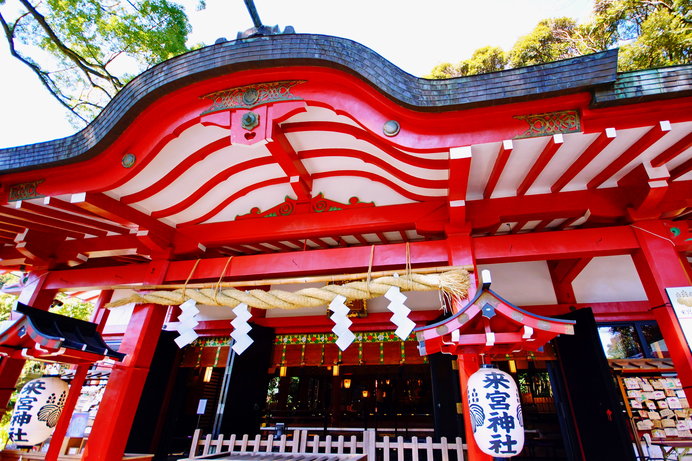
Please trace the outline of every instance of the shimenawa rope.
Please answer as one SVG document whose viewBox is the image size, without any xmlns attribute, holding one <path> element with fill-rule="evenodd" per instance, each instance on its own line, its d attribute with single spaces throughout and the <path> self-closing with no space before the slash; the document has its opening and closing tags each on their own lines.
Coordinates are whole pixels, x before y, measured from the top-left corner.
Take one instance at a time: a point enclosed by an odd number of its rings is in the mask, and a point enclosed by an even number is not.
<svg viewBox="0 0 692 461">
<path fill-rule="evenodd" d="M 369 299 L 384 295 L 394 285 L 405 291 L 426 291 L 439 290 L 446 294 L 460 299 L 466 297 L 469 284 L 469 273 L 463 269 L 456 269 L 445 272 L 434 274 L 407 273 L 398 277 L 386 276 L 375 278 L 369 281 L 355 281 L 340 285 L 330 284 L 320 288 L 307 288 L 292 292 L 278 289 L 266 291 L 255 289 L 245 291 L 232 288 L 220 290 L 216 287 L 195 289 L 185 287 L 174 290 L 160 290 L 143 293 L 136 293 L 128 297 L 110 303 L 106 307 L 116 307 L 132 303 L 149 303 L 165 305 L 178 305 L 192 298 L 198 303 L 205 305 L 234 307 L 241 303 L 245 303 L 250 307 L 265 309 L 295 309 L 307 307 L 316 307 L 328 304 L 338 295 L 344 295 L 348 300 Z"/>
</svg>

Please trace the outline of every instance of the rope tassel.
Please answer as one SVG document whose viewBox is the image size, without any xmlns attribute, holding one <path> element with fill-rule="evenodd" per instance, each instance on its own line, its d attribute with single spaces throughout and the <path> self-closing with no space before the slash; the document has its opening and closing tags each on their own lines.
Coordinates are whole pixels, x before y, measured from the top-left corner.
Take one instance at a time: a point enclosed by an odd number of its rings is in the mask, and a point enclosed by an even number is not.
<svg viewBox="0 0 692 461">
<path fill-rule="evenodd" d="M 322 306 L 331 303 L 338 294 L 349 300 L 370 299 L 384 295 L 392 287 L 398 287 L 403 291 L 430 291 L 439 290 L 446 296 L 461 299 L 466 297 L 469 286 L 469 272 L 464 269 L 455 269 L 440 273 L 424 274 L 412 272 L 396 277 L 392 275 L 377 277 L 367 281 L 353 281 L 341 285 L 329 284 L 321 288 L 307 288 L 293 292 L 277 289 L 267 291 L 255 289 L 245 291 L 232 288 L 218 289 L 218 285 L 208 288 L 181 288 L 173 290 L 160 290 L 136 293 L 128 297 L 109 303 L 107 307 L 116 307 L 132 303 L 149 303 L 165 305 L 179 305 L 190 299 L 203 305 L 235 307 L 242 303 L 252 308 L 267 309 L 293 309 Z"/>
</svg>

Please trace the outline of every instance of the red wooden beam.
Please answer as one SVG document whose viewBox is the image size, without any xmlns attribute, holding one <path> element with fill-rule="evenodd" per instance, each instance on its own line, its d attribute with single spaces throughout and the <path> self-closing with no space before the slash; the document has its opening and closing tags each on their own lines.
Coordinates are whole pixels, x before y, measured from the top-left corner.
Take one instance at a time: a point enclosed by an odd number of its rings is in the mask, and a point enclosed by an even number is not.
<svg viewBox="0 0 692 461">
<path fill-rule="evenodd" d="M 44 205 L 49 206 L 54 209 L 58 209 L 86 217 L 103 219 L 102 217 L 82 208 L 79 207 L 69 202 L 53 197 L 44 197 Z"/>
<path fill-rule="evenodd" d="M 517 233 L 521 231 L 524 226 L 528 223 L 528 220 L 518 220 L 520 221 L 516 221 L 516 223 L 512 229 L 511 232 L 513 233 Z"/>
<path fill-rule="evenodd" d="M 467 221 L 466 206 L 466 197 L 470 172 L 472 156 L 472 151 L 471 146 L 450 149 L 450 154 L 448 196 L 450 211 L 450 224 L 453 226 L 465 226 Z"/>
<path fill-rule="evenodd" d="M 40 206 L 33 203 L 24 201 L 16 202 L 16 208 L 21 209 L 39 215 L 80 225 L 99 230 L 102 232 L 110 232 L 122 234 L 128 232 L 128 229 L 86 217 L 83 214 L 77 215 L 52 208 L 50 205 L 58 201 L 50 197 L 46 197 L 44 204 L 49 206 Z"/>
<path fill-rule="evenodd" d="M 477 264 L 487 264 L 509 262 L 579 258 L 624 254 L 628 254 L 638 248 L 638 243 L 630 227 L 622 226 L 618 227 L 570 230 L 561 232 L 534 233 L 516 234 L 473 238 L 473 244 Z"/>
<path fill-rule="evenodd" d="M 290 241 L 337 235 L 351 235 L 413 229 L 420 225 L 442 232 L 447 221 L 447 211 L 445 203 L 441 201 L 335 211 L 324 213 L 310 213 L 283 217 L 261 218 L 261 226 L 256 218 L 231 222 L 201 224 L 194 226 L 178 226 L 175 241 L 176 253 L 183 253 L 198 243 L 211 247 L 223 245 L 234 245 L 276 241 Z"/>
<path fill-rule="evenodd" d="M 655 126 L 650 129 L 631 146 L 609 165 L 587 183 L 587 189 L 594 189 L 601 185 L 622 169 L 670 131 L 670 124 L 667 122 L 660 122 L 659 125 Z"/>
<path fill-rule="evenodd" d="M 519 197 L 507 197 L 488 200 L 476 200 L 467 202 L 467 213 L 474 229 L 481 229 L 496 225 L 498 221 L 503 222 L 516 222 L 522 220 L 551 220 L 584 215 L 588 209 L 594 215 L 618 218 L 625 216 L 628 204 L 621 191 L 615 189 L 601 189 L 594 191 L 574 191 L 561 193 L 557 196 L 553 194 L 536 194 Z"/>
<path fill-rule="evenodd" d="M 658 167 L 663 165 L 669 161 L 673 159 L 686 150 L 692 145 L 692 132 L 684 137 L 673 145 L 665 150 L 650 162 L 653 167 Z"/>
<path fill-rule="evenodd" d="M 653 168 L 646 162 L 635 167 L 626 175 L 618 181 L 618 187 L 625 193 L 629 200 L 630 209 L 627 211 L 633 220 L 650 219 L 655 219 L 659 217 L 664 210 L 657 207 L 667 194 L 669 185 L 668 181 L 670 174 L 665 167 Z"/>
<path fill-rule="evenodd" d="M 21 253 L 13 246 L 5 246 L 0 249 L 0 266 L 14 266 L 19 265 L 26 264 L 27 260 L 27 257 Z"/>
<path fill-rule="evenodd" d="M 175 230 L 167 225 L 123 203 L 104 194 L 89 192 L 72 195 L 70 202 L 75 205 L 96 215 L 110 220 L 129 228 L 143 229 L 150 230 L 157 233 L 164 239 L 170 239 Z"/>
<path fill-rule="evenodd" d="M 61 233 L 65 236 L 76 238 L 81 238 L 84 234 L 73 232 L 59 231 L 53 228 L 33 223 L 29 223 L 15 219 L 6 216 L 0 215 L 0 228 L 8 232 L 20 233 L 29 228 L 39 231 L 46 232 L 54 232 Z"/>
<path fill-rule="evenodd" d="M 312 194 L 312 178 L 282 130 L 278 123 L 274 121 L 271 126 L 271 129 L 266 147 L 279 165 L 289 178 L 291 178 L 290 183 L 299 201 L 310 201 Z"/>
<path fill-rule="evenodd" d="M 28 259 L 32 264 L 46 266 L 58 261 L 55 258 L 55 254 L 63 242 L 63 238 L 60 234 L 40 232 L 34 230 L 28 229 L 22 233 L 17 235 L 16 240 L 16 249 Z"/>
<path fill-rule="evenodd" d="M 42 216 L 19 209 L 0 206 L 0 215 L 22 221 L 27 223 L 26 227 L 32 227 L 32 224 L 37 224 L 46 228 L 50 228 L 53 233 L 56 229 L 70 232 L 76 234 L 88 234 L 96 236 L 105 236 L 107 232 L 101 229 L 97 229 L 74 223 L 61 219 L 57 219 Z"/>
<path fill-rule="evenodd" d="M 257 277 L 268 278 L 290 276 L 327 274 L 337 271 L 342 273 L 367 271 L 370 259 L 371 246 L 360 246 L 325 250 L 296 251 L 287 253 L 277 253 L 235 256 L 227 275 L 235 280 L 251 279 Z M 47 288 L 54 289 L 68 288 L 73 289 L 84 289 L 98 287 L 110 287 L 116 284 L 140 284 L 146 274 L 148 263 L 120 266 L 51 271 L 48 275 Z M 447 247 L 445 241 L 410 242 L 411 265 L 418 266 L 447 265 Z M 374 250 L 373 265 L 374 270 L 382 270 L 394 268 L 405 268 L 407 260 L 405 242 L 387 245 L 377 245 Z M 194 271 L 192 281 L 217 280 L 226 265 L 228 257 L 202 259 Z M 172 261 L 164 281 L 169 282 L 186 281 L 197 260 Z"/>
<path fill-rule="evenodd" d="M 550 219 L 542 219 L 532 230 L 532 232 L 539 232 L 544 230 L 552 220 Z"/>
<path fill-rule="evenodd" d="M 639 246 L 629 226 L 573 230 L 561 232 L 515 234 L 489 237 L 479 237 L 471 240 L 477 263 L 482 264 L 538 260 L 544 259 L 549 260 L 628 254 Z M 367 270 L 370 258 L 370 246 L 325 249 L 295 252 L 235 256 L 228 275 L 236 279 L 267 278 L 300 275 L 314 275 L 335 272 L 354 272 Z M 115 284 L 141 284 L 148 264 L 132 264 L 105 268 L 74 269 L 67 271 L 53 271 L 48 274 L 47 288 L 52 289 L 66 288 L 79 289 L 98 287 L 109 287 Z M 446 265 L 448 260 L 448 246 L 445 240 L 436 241 L 410 242 L 412 265 Z M 406 263 L 406 243 L 375 246 L 373 267 L 379 269 L 404 267 Z M 216 280 L 226 264 L 227 257 L 201 260 L 193 275 L 195 281 Z M 166 277 L 166 282 L 178 282 L 186 280 L 192 270 L 195 260 L 172 262 Z"/>
<path fill-rule="evenodd" d="M 604 149 L 609 145 L 616 136 L 616 130 L 613 128 L 608 128 L 598 136 L 570 166 L 551 187 L 551 192 L 555 193 L 560 191 L 566 185 L 580 172 Z"/>
<path fill-rule="evenodd" d="M 93 239 L 88 239 L 70 240 L 63 242 L 56 251 L 56 259 L 60 261 L 74 254 L 85 254 L 91 258 L 95 258 L 126 254 L 131 254 L 137 251 L 138 247 L 142 245 L 141 241 L 134 235 L 116 235 Z"/>
<path fill-rule="evenodd" d="M 513 148 L 512 140 L 506 140 L 501 143 L 493 169 L 487 182 L 484 191 L 483 196 L 486 200 L 491 197 L 493 192 L 506 165 Z"/>
<path fill-rule="evenodd" d="M 562 230 L 564 230 L 574 225 L 577 221 L 581 219 L 585 216 L 588 215 L 588 209 L 586 215 L 578 216 L 576 216 L 568 218 L 557 226 L 557 229 Z"/>
<path fill-rule="evenodd" d="M 548 266 L 552 274 L 554 274 L 554 280 L 560 283 L 571 283 L 581 272 L 588 264 L 592 258 L 577 258 L 573 259 L 568 259 L 548 261 Z"/>
<path fill-rule="evenodd" d="M 672 170 L 670 173 L 670 180 L 673 181 L 688 173 L 692 170 L 692 159 L 685 162 Z"/>
<path fill-rule="evenodd" d="M 516 195 L 521 196 L 525 195 L 526 193 L 562 145 L 564 141 L 562 134 L 555 134 L 550 139 L 537 159 L 518 188 Z"/>
<path fill-rule="evenodd" d="M 365 238 L 363 235 L 359 234 L 355 233 L 357 234 L 353 234 L 353 237 L 357 239 L 360 244 L 365 245 L 371 245 L 372 243 L 365 239 Z"/>
<path fill-rule="evenodd" d="M 328 249 L 332 247 L 320 238 L 312 238 L 307 240 L 316 243 L 319 247 L 323 249 Z"/>
</svg>

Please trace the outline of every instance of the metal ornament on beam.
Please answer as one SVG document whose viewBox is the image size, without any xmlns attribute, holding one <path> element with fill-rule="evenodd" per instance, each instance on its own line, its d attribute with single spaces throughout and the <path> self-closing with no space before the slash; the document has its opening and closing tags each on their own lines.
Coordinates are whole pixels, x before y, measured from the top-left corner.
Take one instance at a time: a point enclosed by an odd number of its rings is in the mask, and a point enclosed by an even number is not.
<svg viewBox="0 0 692 461">
<path fill-rule="evenodd" d="M 509 354 L 524 351 L 537 351 L 553 338 L 560 334 L 574 334 L 574 321 L 543 317 L 524 310 L 508 302 L 490 289 L 491 280 L 489 271 L 483 270 L 481 278 L 481 286 L 472 300 L 455 314 L 440 322 L 415 329 L 421 356 L 439 352 L 456 355 L 467 353 L 476 353 L 488 356 Z"/>
</svg>

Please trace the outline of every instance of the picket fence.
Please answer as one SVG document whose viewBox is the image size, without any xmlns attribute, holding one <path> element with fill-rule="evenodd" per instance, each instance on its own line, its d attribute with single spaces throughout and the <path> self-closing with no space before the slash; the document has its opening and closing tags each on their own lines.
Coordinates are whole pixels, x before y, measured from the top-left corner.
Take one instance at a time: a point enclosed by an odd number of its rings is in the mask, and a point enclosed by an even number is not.
<svg viewBox="0 0 692 461">
<path fill-rule="evenodd" d="M 204 436 L 198 428 L 193 435 L 189 458 L 191 460 L 216 453 L 227 452 L 262 453 L 289 453 L 336 454 L 340 455 L 359 454 L 366 455 L 367 461 L 431 461 L 435 460 L 446 461 L 464 461 L 466 446 L 458 436 L 453 442 L 441 437 L 439 442 L 434 442 L 432 437 L 419 438 L 414 436 L 409 438 L 384 436 L 378 438 L 374 429 L 362 430 L 362 436 L 327 435 L 322 438 L 317 435 L 310 435 L 308 431 L 295 429 L 276 438 L 272 433 L 264 437 L 258 435 L 251 437 L 246 434 L 241 436 L 231 435 L 227 438 L 221 434 L 213 439 L 211 433 Z"/>
</svg>

